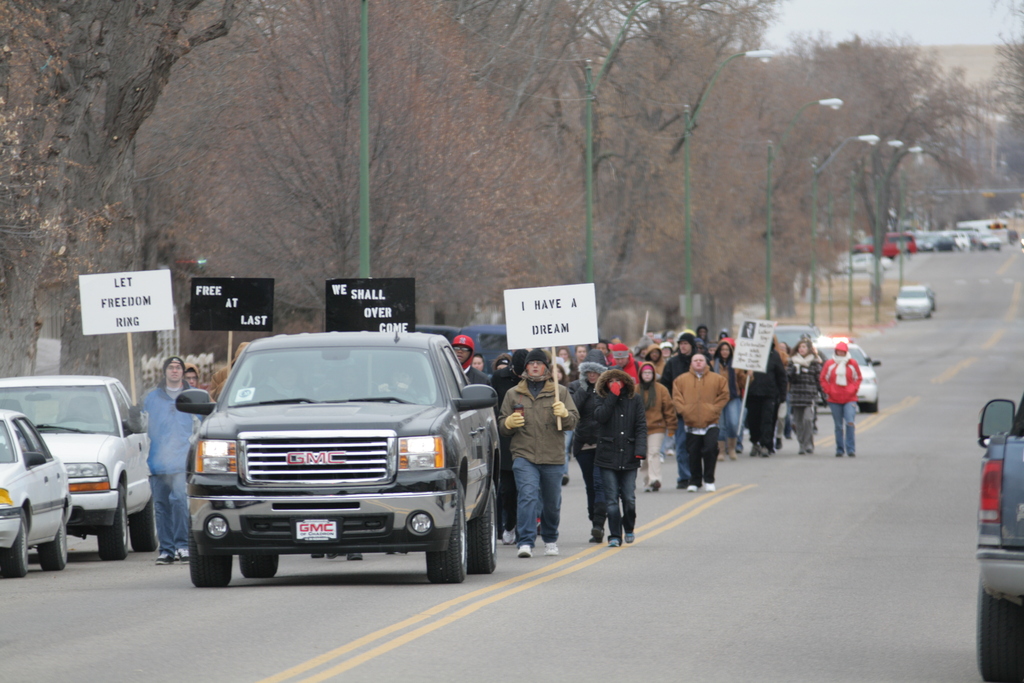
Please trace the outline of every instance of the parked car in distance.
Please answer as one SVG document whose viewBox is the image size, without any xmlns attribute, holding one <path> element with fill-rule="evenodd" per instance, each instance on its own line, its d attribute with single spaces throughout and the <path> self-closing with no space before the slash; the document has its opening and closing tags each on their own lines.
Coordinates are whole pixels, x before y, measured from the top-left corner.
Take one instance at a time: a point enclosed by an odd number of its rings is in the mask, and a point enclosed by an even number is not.
<svg viewBox="0 0 1024 683">
<path fill-rule="evenodd" d="M 848 352 L 861 368 L 863 378 L 857 395 L 858 407 L 862 413 L 874 413 L 878 411 L 879 392 L 877 374 L 874 368 L 882 364 L 880 360 L 872 360 L 859 345 L 848 341 Z M 837 337 L 823 337 L 817 341 L 816 348 L 824 363 L 833 357 L 835 344 L 846 339 Z"/>
<path fill-rule="evenodd" d="M 37 376 L 0 379 L 0 408 L 14 409 L 27 415 L 37 427 L 50 452 L 63 463 L 67 470 L 72 505 L 67 532 L 77 536 L 96 535 L 100 559 L 123 560 L 127 555 L 129 538 L 134 551 L 149 552 L 157 550 L 154 513 L 147 462 L 149 443 L 144 416 L 139 408 L 132 407 L 127 393 L 119 380 L 111 377 L 83 376 Z"/>
<path fill-rule="evenodd" d="M 886 234 L 883 246 L 883 256 L 891 258 L 895 258 L 900 254 L 901 245 L 905 254 L 915 254 L 918 250 L 915 237 L 910 233 L 905 232 L 903 233 L 891 232 Z"/>
<path fill-rule="evenodd" d="M 897 319 L 901 320 L 906 317 L 919 317 L 930 318 L 935 309 L 935 296 L 933 291 L 925 285 L 906 285 L 900 289 L 896 297 L 895 310 Z"/>
<path fill-rule="evenodd" d="M 927 235 L 916 237 L 918 252 L 932 252 L 937 250 L 936 245 L 939 238 L 938 236 Z"/>
<path fill-rule="evenodd" d="M 993 234 L 978 233 L 975 241 L 976 245 L 979 250 L 992 250 L 1001 251 L 1001 247 L 1004 241 L 998 236 Z"/>
<path fill-rule="evenodd" d="M 781 324 L 776 326 L 775 331 L 776 338 L 781 342 L 786 343 L 787 347 L 792 351 L 801 338 L 807 337 L 813 342 L 821 336 L 821 331 L 817 326 L 808 324 Z"/>
<path fill-rule="evenodd" d="M 854 273 L 874 273 L 874 256 L 870 253 L 854 253 L 852 259 Z M 880 260 L 880 267 L 883 272 L 892 267 L 893 263 L 891 259 L 883 256 Z M 849 274 L 849 260 L 844 258 L 840 262 L 841 269 L 844 274 Z"/>
<path fill-rule="evenodd" d="M 67 472 L 60 460 L 54 458 L 31 421 L 23 413 L 0 409 L 0 575 L 6 578 L 24 577 L 27 573 L 29 561 L 28 550 L 33 547 L 37 549 L 40 566 L 46 571 L 63 570 L 67 561 L 66 521 L 71 508 Z"/>
</svg>

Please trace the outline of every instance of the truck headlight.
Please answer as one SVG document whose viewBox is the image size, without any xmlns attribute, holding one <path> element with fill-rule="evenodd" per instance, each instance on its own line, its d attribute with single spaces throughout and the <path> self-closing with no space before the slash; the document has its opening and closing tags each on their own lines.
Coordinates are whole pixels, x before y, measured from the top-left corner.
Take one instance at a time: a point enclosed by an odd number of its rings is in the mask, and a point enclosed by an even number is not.
<svg viewBox="0 0 1024 683">
<path fill-rule="evenodd" d="M 110 484 L 107 471 L 104 465 L 100 463 L 66 463 L 65 467 L 69 477 L 69 492 L 110 491 Z"/>
<path fill-rule="evenodd" d="M 197 445 L 197 454 L 195 466 L 195 472 L 200 473 L 224 474 L 237 472 L 236 447 L 236 442 L 223 440 L 200 440 Z"/>
<path fill-rule="evenodd" d="M 399 470 L 408 470 L 437 469 L 443 468 L 445 462 L 443 441 L 441 437 L 435 436 L 426 436 L 424 437 L 408 437 L 399 439 Z"/>
</svg>

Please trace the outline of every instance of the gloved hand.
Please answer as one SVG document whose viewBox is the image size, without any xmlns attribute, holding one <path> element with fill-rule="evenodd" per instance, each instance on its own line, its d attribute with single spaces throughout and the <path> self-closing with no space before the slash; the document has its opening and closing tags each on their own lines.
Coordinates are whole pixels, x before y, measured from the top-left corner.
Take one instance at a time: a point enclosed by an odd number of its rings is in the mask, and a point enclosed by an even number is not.
<svg viewBox="0 0 1024 683">
<path fill-rule="evenodd" d="M 511 430 L 521 428 L 525 423 L 525 419 L 523 415 L 514 412 L 507 417 L 504 424 L 507 429 Z"/>
<path fill-rule="evenodd" d="M 555 417 L 562 418 L 567 418 L 569 415 L 569 413 L 565 406 L 563 402 L 557 400 L 552 404 L 553 413 Z"/>
<path fill-rule="evenodd" d="M 614 380 L 610 382 L 609 381 L 608 386 L 609 390 L 616 396 L 619 396 L 621 391 L 623 387 L 623 382 L 616 380 Z"/>
<path fill-rule="evenodd" d="M 635 456 L 637 460 L 638 459 L 642 460 L 646 459 L 646 454 L 638 454 Z"/>
</svg>

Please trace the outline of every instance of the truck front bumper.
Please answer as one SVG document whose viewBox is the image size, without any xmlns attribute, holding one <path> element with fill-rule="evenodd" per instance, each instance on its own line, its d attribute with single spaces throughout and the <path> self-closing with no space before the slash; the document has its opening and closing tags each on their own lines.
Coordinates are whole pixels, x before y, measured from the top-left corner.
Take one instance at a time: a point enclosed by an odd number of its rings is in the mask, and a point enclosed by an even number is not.
<svg viewBox="0 0 1024 683">
<path fill-rule="evenodd" d="M 455 491 L 439 491 L 318 496 L 314 495 L 279 496 L 190 496 L 191 532 L 201 553 L 211 555 L 246 554 L 313 554 L 318 553 L 438 551 L 446 549 L 457 508 Z M 296 529 L 299 521 L 336 521 L 337 537 L 332 540 L 303 541 L 298 539 Z M 426 533 L 416 533 L 409 520 L 420 512 L 430 517 L 431 525 Z M 218 517 L 227 522 L 228 532 L 219 538 L 211 534 L 209 520 Z"/>
<path fill-rule="evenodd" d="M 978 550 L 976 556 L 979 561 L 982 581 L 987 592 L 992 595 L 1016 597 L 1024 596 L 1024 551 L 1018 551 L 991 548 Z"/>
</svg>

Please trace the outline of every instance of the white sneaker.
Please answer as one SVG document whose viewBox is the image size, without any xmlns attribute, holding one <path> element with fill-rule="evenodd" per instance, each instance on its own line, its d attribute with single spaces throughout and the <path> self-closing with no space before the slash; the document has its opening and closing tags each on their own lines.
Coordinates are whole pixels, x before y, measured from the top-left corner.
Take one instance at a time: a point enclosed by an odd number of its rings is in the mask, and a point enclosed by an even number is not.
<svg viewBox="0 0 1024 683">
<path fill-rule="evenodd" d="M 694 485 L 689 485 L 686 490 L 689 492 L 696 492 L 698 491 L 698 487 Z"/>
<path fill-rule="evenodd" d="M 716 487 L 715 484 L 711 483 L 705 483 L 704 488 L 705 492 L 712 492 L 716 491 Z"/>
<path fill-rule="evenodd" d="M 505 545 L 513 545 L 515 542 L 515 532 L 512 530 L 504 530 L 502 537 L 502 543 Z"/>
<path fill-rule="evenodd" d="M 518 549 L 518 558 L 528 558 L 532 557 L 532 548 L 527 545 L 521 545 Z"/>
<path fill-rule="evenodd" d="M 186 549 L 177 549 L 175 557 L 176 561 L 183 563 L 189 563 L 189 551 Z"/>
<path fill-rule="evenodd" d="M 559 551 L 558 547 L 556 543 L 545 543 L 545 547 L 544 556 L 559 556 Z"/>
</svg>

